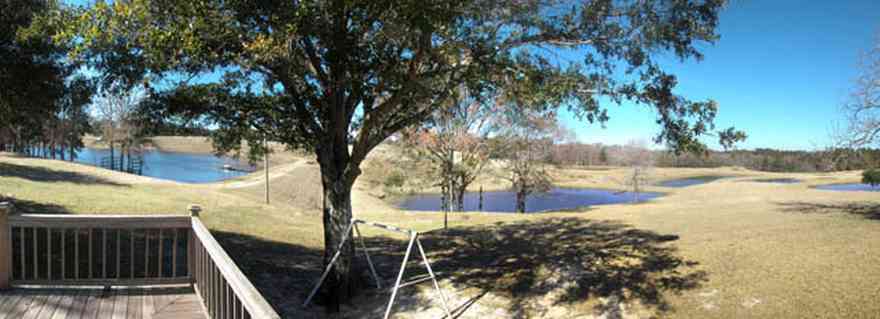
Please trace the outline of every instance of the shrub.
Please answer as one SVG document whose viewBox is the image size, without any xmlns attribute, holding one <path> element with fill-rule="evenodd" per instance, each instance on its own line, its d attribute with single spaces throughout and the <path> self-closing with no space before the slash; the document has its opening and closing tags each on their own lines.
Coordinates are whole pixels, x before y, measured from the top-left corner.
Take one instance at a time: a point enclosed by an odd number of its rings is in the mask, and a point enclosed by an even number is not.
<svg viewBox="0 0 880 319">
<path fill-rule="evenodd" d="M 391 171 L 386 177 L 384 183 L 386 187 L 394 187 L 399 188 L 403 186 L 405 182 L 405 177 L 401 172 L 397 171 Z"/>
<path fill-rule="evenodd" d="M 863 183 L 873 185 L 871 186 L 876 186 L 880 185 L 880 169 L 870 169 L 863 172 Z"/>
</svg>

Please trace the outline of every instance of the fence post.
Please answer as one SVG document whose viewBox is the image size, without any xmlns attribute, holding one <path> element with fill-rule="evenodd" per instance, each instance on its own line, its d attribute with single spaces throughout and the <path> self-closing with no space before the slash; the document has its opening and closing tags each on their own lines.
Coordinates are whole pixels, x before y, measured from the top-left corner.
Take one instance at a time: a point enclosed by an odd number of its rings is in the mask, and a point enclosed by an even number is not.
<svg viewBox="0 0 880 319">
<path fill-rule="evenodd" d="M 7 201 L 0 202 L 0 290 L 10 289 L 10 282 L 12 274 L 12 249 L 11 228 L 8 221 L 12 207 L 11 203 Z"/>
<path fill-rule="evenodd" d="M 191 284 L 195 284 L 196 278 L 196 274 L 195 253 L 196 247 L 195 242 L 197 239 L 191 225 L 188 232 L 189 233 L 187 255 L 187 263 L 188 267 L 187 272 L 191 280 Z M 201 206 L 194 204 L 190 204 L 188 207 L 190 214 L 193 219 L 200 217 Z"/>
<path fill-rule="evenodd" d="M 202 209 L 200 205 L 195 204 L 191 204 L 188 206 L 188 210 L 190 211 L 192 217 L 199 217 Z"/>
</svg>

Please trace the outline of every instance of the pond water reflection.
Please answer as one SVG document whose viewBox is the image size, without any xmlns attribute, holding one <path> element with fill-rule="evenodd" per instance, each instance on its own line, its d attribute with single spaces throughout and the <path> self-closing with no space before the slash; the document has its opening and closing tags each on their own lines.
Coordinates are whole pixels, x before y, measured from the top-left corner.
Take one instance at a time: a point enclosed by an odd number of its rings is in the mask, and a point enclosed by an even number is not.
<svg viewBox="0 0 880 319">
<path fill-rule="evenodd" d="M 149 150 L 142 153 L 143 161 L 142 175 L 181 182 L 192 183 L 207 183 L 220 181 L 244 175 L 253 168 L 234 159 L 217 157 L 209 154 L 198 154 L 171 152 L 155 150 Z M 109 150 L 103 149 L 84 148 L 78 155 L 75 161 L 88 165 L 99 166 L 102 158 L 109 156 Z M 226 165 L 236 168 L 236 170 L 226 169 Z"/>
<path fill-rule="evenodd" d="M 600 189 L 585 189 L 555 188 L 546 193 L 536 194 L 528 197 L 526 203 L 526 212 L 536 212 L 569 210 L 587 206 L 627 203 L 633 202 L 636 196 L 631 192 L 624 192 Z M 515 193 L 511 191 L 483 192 L 483 211 L 490 212 L 515 212 Z M 408 197 L 398 206 L 402 209 L 420 211 L 439 211 L 441 207 L 441 196 L 437 194 L 421 194 Z M 479 211 L 479 192 L 467 192 L 464 199 L 464 211 Z M 663 193 L 641 192 L 638 195 L 638 203 L 660 197 Z"/>
<path fill-rule="evenodd" d="M 816 189 L 836 191 L 861 191 L 876 192 L 880 192 L 880 186 L 872 186 L 868 184 L 856 183 L 851 183 L 849 184 L 838 184 L 820 185 L 815 187 Z"/>
</svg>

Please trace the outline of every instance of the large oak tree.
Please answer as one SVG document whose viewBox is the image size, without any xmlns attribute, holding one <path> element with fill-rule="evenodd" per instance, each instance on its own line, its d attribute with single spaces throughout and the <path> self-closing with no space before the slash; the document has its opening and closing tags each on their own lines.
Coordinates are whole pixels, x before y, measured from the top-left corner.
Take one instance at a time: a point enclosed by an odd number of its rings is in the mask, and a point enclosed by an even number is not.
<svg viewBox="0 0 880 319">
<path fill-rule="evenodd" d="M 662 132 L 655 138 L 679 151 L 705 150 L 698 137 L 712 132 L 717 106 L 713 101 L 692 102 L 673 93 L 677 80 L 655 61 L 655 55 L 675 56 L 681 59 L 701 58 L 696 44 L 715 41 L 721 0 L 605 0 L 583 1 L 543 0 L 359 0 L 317 1 L 277 0 L 179 1 L 175 0 L 122 0 L 107 4 L 101 2 L 82 11 L 79 18 L 55 38 L 76 43 L 73 55 L 89 61 L 109 81 L 121 81 L 136 85 L 147 82 L 165 115 L 199 118 L 215 123 L 218 147 L 235 149 L 243 137 L 255 146 L 263 138 L 313 150 L 320 166 L 324 193 L 325 262 L 337 248 L 352 217 L 351 191 L 367 153 L 397 131 L 422 122 L 446 103 L 456 88 L 465 85 L 472 94 L 504 94 L 510 101 L 540 109 L 568 108 L 580 118 L 593 122 L 608 119 L 600 96 L 616 102 L 628 100 L 653 107 Z M 350 296 L 352 246 L 348 244 L 330 279 L 331 297 Z M 730 128 L 716 134 L 724 145 L 744 136 Z"/>
</svg>

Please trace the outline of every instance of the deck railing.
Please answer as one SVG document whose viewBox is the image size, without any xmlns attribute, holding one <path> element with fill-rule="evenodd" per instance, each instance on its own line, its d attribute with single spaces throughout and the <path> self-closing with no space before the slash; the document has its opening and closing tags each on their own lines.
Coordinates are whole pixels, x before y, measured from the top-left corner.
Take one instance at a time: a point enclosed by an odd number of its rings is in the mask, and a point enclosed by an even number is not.
<svg viewBox="0 0 880 319">
<path fill-rule="evenodd" d="M 280 318 L 268 303 L 244 275 L 211 234 L 198 217 L 198 209 L 193 209 L 191 248 L 193 255 L 192 272 L 197 292 L 202 298 L 207 310 L 212 318 L 231 319 L 264 318 L 269 319 Z"/>
<path fill-rule="evenodd" d="M 73 215 L 10 214 L 11 208 L 7 203 L 0 203 L 0 288 L 40 286 L 121 286 L 191 284 L 201 298 L 210 317 L 219 319 L 280 318 L 230 258 L 199 219 L 200 208 L 195 205 L 190 206 L 191 216 Z"/>
</svg>

